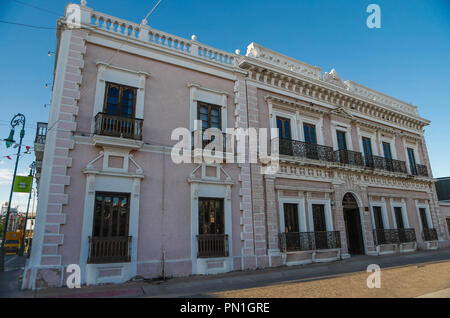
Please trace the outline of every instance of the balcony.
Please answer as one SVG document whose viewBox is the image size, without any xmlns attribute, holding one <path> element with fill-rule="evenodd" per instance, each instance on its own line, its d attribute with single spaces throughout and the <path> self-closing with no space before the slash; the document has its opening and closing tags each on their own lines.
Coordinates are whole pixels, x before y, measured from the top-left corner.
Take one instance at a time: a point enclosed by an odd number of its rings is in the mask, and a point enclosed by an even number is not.
<svg viewBox="0 0 450 318">
<path fill-rule="evenodd" d="M 308 143 L 300 141 L 280 138 L 279 141 L 279 151 L 280 155 L 292 156 L 298 158 L 303 158 L 350 165 L 372 169 L 382 170 L 391 172 L 407 174 L 406 162 L 393 159 L 387 159 L 383 157 L 371 155 L 363 155 L 362 153 L 349 150 L 338 150 L 334 151 L 332 147 Z M 423 165 L 416 165 L 416 168 L 412 174 L 422 176 L 428 176 L 427 167 Z"/>
<path fill-rule="evenodd" d="M 428 177 L 428 171 L 427 166 L 419 164 L 416 164 L 415 167 L 411 167 L 411 173 L 412 175 Z"/>
<path fill-rule="evenodd" d="M 126 237 L 89 237 L 89 245 L 90 247 L 89 252 L 88 263 L 93 264 L 118 263 L 125 262 L 130 262 L 131 256 L 131 246 L 132 236 Z"/>
<path fill-rule="evenodd" d="M 328 146 L 318 145 L 295 140 L 287 139 L 280 138 L 279 143 L 279 151 L 281 155 L 286 155 L 304 158 L 324 161 L 333 162 L 335 161 L 334 157 L 333 148 Z"/>
<path fill-rule="evenodd" d="M 105 113 L 98 113 L 95 118 L 95 134 L 103 136 L 117 137 L 141 141 L 142 139 L 143 119 L 131 118 L 118 116 L 114 115 L 110 115 Z"/>
<path fill-rule="evenodd" d="M 48 123 L 38 122 L 37 124 L 37 128 L 36 132 L 35 141 L 33 141 L 37 144 L 45 144 L 46 138 L 47 133 Z"/>
<path fill-rule="evenodd" d="M 341 247 L 340 235 L 340 231 L 324 231 L 320 232 L 302 232 L 280 233 L 279 236 L 280 250 L 283 252 L 308 251 L 316 250 L 337 249 Z"/>
<path fill-rule="evenodd" d="M 396 244 L 405 243 L 416 242 L 416 237 L 415 230 L 411 228 L 407 229 L 374 229 L 374 235 L 375 245 Z"/>
<path fill-rule="evenodd" d="M 438 237 L 436 229 L 432 228 L 431 229 L 427 228 L 426 230 L 425 227 L 422 231 L 422 237 L 424 241 L 437 241 L 438 239 Z"/>
<path fill-rule="evenodd" d="M 404 173 L 406 174 L 407 172 L 406 167 L 406 163 L 403 161 L 392 159 L 387 159 L 383 157 L 372 155 L 365 155 L 365 167 L 370 168 L 384 170 L 392 172 Z"/>
<path fill-rule="evenodd" d="M 334 152 L 336 160 L 336 162 L 338 162 L 342 164 L 345 164 L 357 166 L 364 166 L 364 162 L 362 154 L 359 152 L 352 151 L 350 150 L 342 149 Z"/>
<path fill-rule="evenodd" d="M 197 258 L 209 258 L 224 257 L 228 257 L 229 255 L 228 235 L 222 234 L 202 234 L 197 236 L 198 245 L 198 249 Z"/>
</svg>

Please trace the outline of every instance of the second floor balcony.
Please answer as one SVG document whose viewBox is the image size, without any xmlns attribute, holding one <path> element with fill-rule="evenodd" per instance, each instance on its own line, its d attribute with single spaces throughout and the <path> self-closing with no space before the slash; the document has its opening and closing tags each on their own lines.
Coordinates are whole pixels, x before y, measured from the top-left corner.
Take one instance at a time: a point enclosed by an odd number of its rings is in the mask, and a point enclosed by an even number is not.
<svg viewBox="0 0 450 318">
<path fill-rule="evenodd" d="M 364 155 L 360 152 L 345 149 L 335 150 L 331 147 L 327 146 L 304 142 L 296 140 L 279 138 L 279 151 L 280 155 L 292 156 L 292 157 L 318 160 L 333 163 L 337 163 L 355 166 L 357 167 L 382 170 L 391 172 L 407 174 L 407 169 L 406 162 L 404 161 L 392 159 L 387 159 L 383 157 L 372 155 Z M 416 164 L 415 166 L 411 171 L 411 175 L 423 176 L 428 177 L 428 168 L 424 165 Z"/>
<path fill-rule="evenodd" d="M 143 136 L 142 137 L 143 123 L 143 119 L 134 118 L 112 115 L 105 113 L 98 113 L 95 117 L 95 134 L 98 135 L 106 136 L 123 138 L 137 140 L 141 141 Z"/>
</svg>

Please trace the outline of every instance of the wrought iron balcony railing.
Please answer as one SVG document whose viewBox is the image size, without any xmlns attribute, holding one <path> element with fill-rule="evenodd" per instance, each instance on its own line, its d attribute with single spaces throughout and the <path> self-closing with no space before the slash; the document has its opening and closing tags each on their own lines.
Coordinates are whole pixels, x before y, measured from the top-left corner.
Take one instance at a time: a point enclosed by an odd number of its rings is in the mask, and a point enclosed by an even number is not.
<svg viewBox="0 0 450 318">
<path fill-rule="evenodd" d="M 281 155 L 287 155 L 297 157 L 319 160 L 323 161 L 334 162 L 334 156 L 332 147 L 315 144 L 294 140 L 281 138 L 279 141 L 279 151 Z"/>
<path fill-rule="evenodd" d="M 406 167 L 406 163 L 403 161 L 392 159 L 387 159 L 383 157 L 371 155 L 364 155 L 365 167 L 384 170 L 392 172 L 407 173 Z"/>
<path fill-rule="evenodd" d="M 424 241 L 437 241 L 438 239 L 437 230 L 433 228 L 426 228 L 422 229 L 422 237 Z"/>
<path fill-rule="evenodd" d="M 336 161 L 343 164 L 346 164 L 358 166 L 364 166 L 364 162 L 362 154 L 360 152 L 356 152 L 354 151 L 341 149 L 334 152 L 335 154 Z"/>
<path fill-rule="evenodd" d="M 202 234 L 197 236 L 198 246 L 198 250 L 197 257 L 200 258 L 229 257 L 229 250 L 228 235 L 222 234 Z"/>
<path fill-rule="evenodd" d="M 90 244 L 88 263 L 97 264 L 107 263 L 130 262 L 131 256 L 131 244 L 132 236 L 126 236 L 124 237 L 89 237 L 89 246 Z"/>
<path fill-rule="evenodd" d="M 416 164 L 415 167 L 411 167 L 411 173 L 412 175 L 423 176 L 428 177 L 429 176 L 427 166 L 419 164 Z"/>
<path fill-rule="evenodd" d="M 416 242 L 416 236 L 415 231 L 412 227 L 408 229 L 374 229 L 374 235 L 375 245 L 394 244 L 406 243 L 411 242 Z"/>
<path fill-rule="evenodd" d="M 47 131 L 48 125 L 48 123 L 38 122 L 37 125 L 36 135 L 35 139 L 35 143 L 40 144 L 45 144 Z"/>
<path fill-rule="evenodd" d="M 279 238 L 280 248 L 282 252 L 305 251 L 314 250 L 335 249 L 341 247 L 340 235 L 340 231 L 323 231 L 319 232 L 300 232 L 280 233 Z"/>
<path fill-rule="evenodd" d="M 131 118 L 113 115 L 111 115 L 104 113 L 98 113 L 95 118 L 95 134 L 100 135 L 116 137 L 138 140 L 142 140 L 143 119 Z"/>
</svg>

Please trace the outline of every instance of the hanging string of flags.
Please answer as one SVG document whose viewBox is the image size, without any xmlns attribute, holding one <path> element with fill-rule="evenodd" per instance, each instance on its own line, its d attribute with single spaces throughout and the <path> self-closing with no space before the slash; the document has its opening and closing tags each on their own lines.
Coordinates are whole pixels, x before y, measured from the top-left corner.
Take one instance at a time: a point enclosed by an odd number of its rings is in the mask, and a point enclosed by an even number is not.
<svg viewBox="0 0 450 318">
<path fill-rule="evenodd" d="M 16 148 L 16 147 L 20 145 L 16 142 L 6 139 L 0 138 L 0 142 L 7 142 L 11 143 L 12 146 Z M 33 147 L 22 144 L 22 146 L 27 147 L 30 149 L 33 149 L 31 148 Z"/>
<path fill-rule="evenodd" d="M 0 156 L 0 161 L 3 158 L 5 158 L 9 160 L 13 160 L 11 159 L 19 154 L 12 154 L 10 155 Z M 31 147 L 27 146 L 25 146 L 26 150 L 26 151 L 20 153 L 19 155 L 31 154 Z"/>
</svg>

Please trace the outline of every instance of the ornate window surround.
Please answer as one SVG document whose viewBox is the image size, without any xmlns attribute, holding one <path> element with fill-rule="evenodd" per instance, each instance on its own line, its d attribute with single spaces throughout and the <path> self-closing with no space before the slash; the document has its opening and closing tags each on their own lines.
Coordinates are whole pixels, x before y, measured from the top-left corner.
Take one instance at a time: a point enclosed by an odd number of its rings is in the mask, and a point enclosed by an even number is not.
<svg viewBox="0 0 450 318">
<path fill-rule="evenodd" d="M 376 228 L 375 223 L 374 211 L 373 207 L 380 207 L 383 219 L 383 225 L 385 229 L 390 229 L 389 218 L 387 211 L 386 203 L 385 198 L 381 198 L 381 201 L 376 201 L 370 200 L 369 203 L 370 207 L 372 224 L 372 228 L 374 229 Z"/>
</svg>

